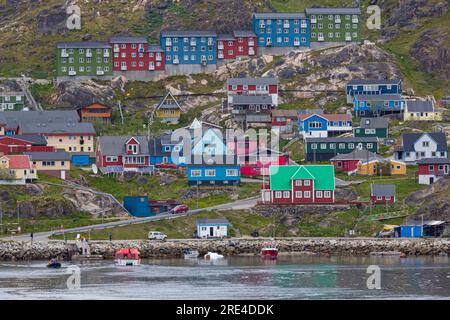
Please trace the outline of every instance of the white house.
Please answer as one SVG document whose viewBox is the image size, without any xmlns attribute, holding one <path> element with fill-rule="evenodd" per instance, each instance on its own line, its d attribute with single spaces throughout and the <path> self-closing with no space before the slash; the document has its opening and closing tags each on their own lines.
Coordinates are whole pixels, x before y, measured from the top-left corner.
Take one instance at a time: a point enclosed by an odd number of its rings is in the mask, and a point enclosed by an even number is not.
<svg viewBox="0 0 450 320">
<path fill-rule="evenodd" d="M 228 228 L 229 224 L 228 220 L 224 219 L 197 219 L 197 238 L 222 238 L 228 236 Z"/>
<path fill-rule="evenodd" d="M 445 158 L 448 156 L 447 147 L 447 143 L 445 134 L 441 132 L 434 132 L 432 133 L 405 133 L 401 135 L 400 145 L 395 148 L 395 159 L 403 161 L 407 163 L 416 163 L 416 161 L 426 158 Z"/>
</svg>

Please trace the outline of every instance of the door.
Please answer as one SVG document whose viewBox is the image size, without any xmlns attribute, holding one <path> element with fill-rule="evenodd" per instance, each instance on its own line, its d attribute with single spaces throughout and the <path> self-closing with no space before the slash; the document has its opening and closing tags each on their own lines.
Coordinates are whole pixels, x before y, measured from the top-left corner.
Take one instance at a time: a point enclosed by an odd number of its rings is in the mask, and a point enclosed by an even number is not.
<svg viewBox="0 0 450 320">
<path fill-rule="evenodd" d="M 210 237 L 213 237 L 214 235 L 214 227 L 210 227 L 209 234 Z"/>
<path fill-rule="evenodd" d="M 65 171 L 61 171 L 61 179 L 64 180 L 66 179 L 66 172 Z"/>
<path fill-rule="evenodd" d="M 449 166 L 448 165 L 444 165 L 444 173 L 446 176 L 449 172 Z"/>
<path fill-rule="evenodd" d="M 429 182 L 430 180 L 430 184 L 433 184 L 434 182 L 434 178 L 432 177 L 431 176 Z"/>
</svg>

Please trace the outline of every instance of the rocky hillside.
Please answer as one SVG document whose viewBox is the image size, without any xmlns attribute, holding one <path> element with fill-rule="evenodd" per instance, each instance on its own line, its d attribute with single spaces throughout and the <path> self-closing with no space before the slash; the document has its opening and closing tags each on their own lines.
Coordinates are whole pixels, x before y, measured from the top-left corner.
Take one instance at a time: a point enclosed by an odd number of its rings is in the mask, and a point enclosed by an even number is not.
<svg viewBox="0 0 450 320">
<path fill-rule="evenodd" d="M 52 77 L 54 68 L 54 46 L 57 41 L 66 40 L 83 40 L 98 39 L 105 40 L 112 35 L 121 34 L 148 34 L 155 42 L 160 29 L 185 28 L 214 29 L 220 32 L 251 27 L 251 14 L 255 11 L 277 11 L 281 12 L 302 10 L 306 7 L 323 5 L 334 6 L 354 6 L 357 1 L 347 0 L 331 1 L 327 0 L 307 1 L 281 0 L 230 0 L 226 1 L 212 0 L 130 0 L 124 1 L 102 0 L 85 1 L 69 0 L 1 0 L 0 5 L 0 75 L 18 75 L 25 73 L 33 76 Z M 381 7 L 383 25 L 381 31 L 365 31 L 367 38 L 381 42 L 383 47 L 392 53 L 403 74 L 417 93 L 444 95 L 448 87 L 449 53 L 449 23 L 448 0 L 407 0 L 403 1 L 385 0 L 363 0 L 362 4 L 363 12 L 368 4 L 377 4 Z M 79 5 L 82 11 L 82 31 L 68 31 L 65 27 L 66 16 L 65 7 L 72 3 Z"/>
</svg>

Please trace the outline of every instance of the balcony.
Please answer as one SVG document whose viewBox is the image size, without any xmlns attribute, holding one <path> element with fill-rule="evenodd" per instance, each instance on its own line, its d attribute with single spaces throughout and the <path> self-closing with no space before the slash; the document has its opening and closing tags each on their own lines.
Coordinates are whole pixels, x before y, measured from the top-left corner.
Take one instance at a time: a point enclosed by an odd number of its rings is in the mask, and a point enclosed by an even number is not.
<svg viewBox="0 0 450 320">
<path fill-rule="evenodd" d="M 346 35 L 345 37 L 345 41 L 352 41 L 352 40 L 350 35 Z"/>
<path fill-rule="evenodd" d="M 218 59 L 223 59 L 224 58 L 224 54 L 222 53 L 218 53 Z"/>
<path fill-rule="evenodd" d="M 340 24 L 341 22 L 340 16 L 339 18 L 336 18 L 335 21 L 336 24 Z"/>
<path fill-rule="evenodd" d="M 306 23 L 302 23 L 301 26 L 302 29 L 306 29 L 307 28 L 307 24 Z"/>
<path fill-rule="evenodd" d="M 65 58 L 69 57 L 69 55 L 67 51 L 62 51 L 61 53 L 61 57 Z"/>
<path fill-rule="evenodd" d="M 110 57 L 110 55 L 109 51 L 104 51 L 104 55 L 102 56 L 106 57 Z"/>
<path fill-rule="evenodd" d="M 120 50 L 119 46 L 115 46 L 113 50 L 114 53 L 116 53 L 120 52 Z"/>
<path fill-rule="evenodd" d="M 96 73 L 96 75 L 103 76 L 104 75 L 104 71 L 102 70 L 97 70 Z"/>
<path fill-rule="evenodd" d="M 190 43 L 191 46 L 196 46 L 196 41 L 195 40 L 191 40 Z"/>
<path fill-rule="evenodd" d="M 251 56 L 255 55 L 255 52 L 253 48 L 249 48 L 248 53 L 249 56 Z"/>
<path fill-rule="evenodd" d="M 324 41 L 324 36 L 319 36 L 318 39 L 318 41 Z"/>
<path fill-rule="evenodd" d="M 149 66 L 149 70 L 152 71 L 156 70 L 155 69 L 155 68 L 154 64 L 150 64 Z"/>
<path fill-rule="evenodd" d="M 360 20 L 356 17 L 355 17 L 353 18 L 352 19 L 352 23 L 358 23 L 359 21 Z"/>
<path fill-rule="evenodd" d="M 166 39 L 166 46 L 172 46 L 172 41 L 170 39 Z"/>
<path fill-rule="evenodd" d="M 173 64 L 179 64 L 179 59 L 173 59 Z"/>
<path fill-rule="evenodd" d="M 223 43 L 219 43 L 218 45 L 218 49 L 221 50 L 225 49 L 224 48 L 224 47 Z"/>
<path fill-rule="evenodd" d="M 311 23 L 315 23 L 313 24 L 317 23 L 317 18 L 311 18 Z"/>
<path fill-rule="evenodd" d="M 92 52 L 91 51 L 87 51 L 86 53 L 86 57 L 91 58 L 92 56 Z"/>
<path fill-rule="evenodd" d="M 162 57 L 161 54 L 157 54 L 156 57 L 156 61 L 162 61 Z"/>
<path fill-rule="evenodd" d="M 300 41 L 298 40 L 294 40 L 294 46 L 300 46 Z"/>
<path fill-rule="evenodd" d="M 213 46 L 214 42 L 213 44 L 213 40 L 208 40 L 208 46 Z"/>
<path fill-rule="evenodd" d="M 283 28 L 290 28 L 290 26 L 289 22 L 285 23 L 287 22 L 283 23 Z"/>
<path fill-rule="evenodd" d="M 127 66 L 126 65 L 122 65 L 121 68 L 122 71 L 126 71 L 127 70 Z"/>
<path fill-rule="evenodd" d="M 68 72 L 69 76 L 75 76 L 77 74 L 76 71 L 70 71 Z"/>
<path fill-rule="evenodd" d="M 254 46 L 255 44 L 253 39 L 249 39 L 248 41 L 248 45 L 250 46 Z"/>
</svg>

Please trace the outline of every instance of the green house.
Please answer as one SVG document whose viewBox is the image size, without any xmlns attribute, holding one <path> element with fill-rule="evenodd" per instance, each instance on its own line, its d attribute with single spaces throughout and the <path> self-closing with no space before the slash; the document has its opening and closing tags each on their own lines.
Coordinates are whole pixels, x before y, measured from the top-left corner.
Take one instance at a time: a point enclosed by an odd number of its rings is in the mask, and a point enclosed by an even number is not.
<svg viewBox="0 0 450 320">
<path fill-rule="evenodd" d="M 23 92 L 0 92 L 0 111 L 22 111 L 25 107 L 27 102 L 25 93 Z"/>
<path fill-rule="evenodd" d="M 327 161 L 339 154 L 344 154 L 352 152 L 356 149 L 367 150 L 374 153 L 378 153 L 378 138 L 374 137 L 332 137 L 330 138 L 305 138 L 305 159 L 310 162 L 323 161 Z"/>
<path fill-rule="evenodd" d="M 113 73 L 112 66 L 112 47 L 106 42 L 64 42 L 57 44 L 57 77 L 60 79 L 87 79 L 94 78 L 107 80 L 112 78 Z"/>
<path fill-rule="evenodd" d="M 388 131 L 389 118 L 379 117 L 376 118 L 361 118 L 360 126 L 353 129 L 354 135 L 356 137 L 375 137 L 383 139 L 388 137 L 389 132 Z"/>
<path fill-rule="evenodd" d="M 308 8 L 305 10 L 307 16 L 310 20 L 311 26 L 311 43 L 318 42 L 361 42 L 361 20 L 360 18 L 361 12 L 359 8 Z"/>
</svg>

